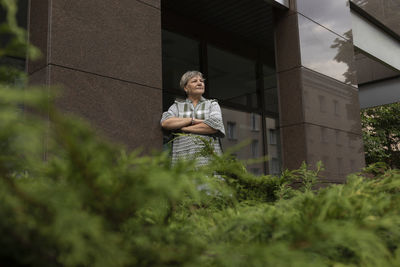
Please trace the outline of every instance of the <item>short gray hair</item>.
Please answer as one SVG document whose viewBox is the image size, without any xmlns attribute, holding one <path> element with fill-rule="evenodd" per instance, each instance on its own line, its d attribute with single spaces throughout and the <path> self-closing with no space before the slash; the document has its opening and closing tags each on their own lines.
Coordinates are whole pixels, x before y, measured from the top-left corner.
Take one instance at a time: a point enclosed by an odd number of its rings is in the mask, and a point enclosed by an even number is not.
<svg viewBox="0 0 400 267">
<path fill-rule="evenodd" d="M 197 71 L 188 71 L 182 75 L 180 82 L 180 86 L 183 90 L 191 78 L 192 79 L 194 77 L 199 76 L 204 80 L 203 74 L 201 72 Z"/>
</svg>

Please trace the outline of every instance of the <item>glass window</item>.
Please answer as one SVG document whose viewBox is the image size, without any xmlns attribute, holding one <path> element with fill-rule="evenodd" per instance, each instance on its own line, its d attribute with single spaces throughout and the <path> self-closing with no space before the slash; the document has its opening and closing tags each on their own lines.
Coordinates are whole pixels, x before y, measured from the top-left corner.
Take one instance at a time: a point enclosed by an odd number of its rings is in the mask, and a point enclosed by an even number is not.
<svg viewBox="0 0 400 267">
<path fill-rule="evenodd" d="M 335 136 L 336 144 L 337 146 L 341 146 L 341 134 L 339 130 L 335 130 Z"/>
<path fill-rule="evenodd" d="M 280 162 L 278 158 L 272 158 L 271 161 L 270 170 L 270 174 L 276 175 L 280 174 Z"/>
<path fill-rule="evenodd" d="M 257 140 L 253 140 L 251 145 L 252 157 L 255 158 L 259 157 L 259 141 Z"/>
<path fill-rule="evenodd" d="M 252 113 L 222 107 L 221 109 L 223 117 L 228 138 L 222 138 L 221 141 L 222 147 L 224 151 L 231 147 L 239 144 L 246 141 L 251 142 L 245 146 L 234 152 L 236 156 L 239 160 L 246 160 L 254 158 L 259 158 L 262 154 L 263 148 L 262 146 L 263 142 L 262 131 L 253 131 L 252 120 Z M 248 166 L 248 171 L 257 168 L 263 171 L 264 167 L 263 163 L 256 163 Z M 257 125 L 261 125 L 261 117 L 259 114 L 255 114 L 254 118 L 258 119 Z M 229 129 L 234 129 L 234 138 L 229 138 Z"/>
<path fill-rule="evenodd" d="M 356 164 L 355 160 L 350 160 L 350 164 L 351 172 L 356 172 L 357 170 Z"/>
<path fill-rule="evenodd" d="M 275 129 L 269 129 L 269 144 L 274 145 L 278 144 L 277 143 L 277 134 Z"/>
<path fill-rule="evenodd" d="M 267 134 L 267 154 L 269 157 L 270 161 L 268 161 L 269 169 L 269 173 L 272 174 L 278 174 L 280 171 L 281 167 L 280 157 L 281 159 L 281 147 L 278 145 L 280 141 L 280 134 L 278 126 L 278 120 L 274 118 L 265 117 L 265 122 Z"/>
<path fill-rule="evenodd" d="M 251 127 L 253 131 L 259 131 L 260 115 L 253 113 L 251 115 Z"/>
<path fill-rule="evenodd" d="M 321 142 L 324 143 L 328 143 L 328 129 L 323 127 L 320 127 L 321 133 Z"/>
<path fill-rule="evenodd" d="M 339 109 L 340 111 L 339 102 L 337 100 L 333 100 L 334 110 L 334 114 L 337 116 L 339 116 Z"/>
<path fill-rule="evenodd" d="M 273 113 L 278 114 L 279 110 L 277 86 L 277 83 L 275 69 L 270 67 L 267 65 L 263 65 L 263 72 L 264 94 L 264 110 L 268 113 Z"/>
<path fill-rule="evenodd" d="M 199 42 L 184 36 L 164 30 L 162 32 L 162 65 L 163 71 L 162 75 L 163 81 L 163 88 L 167 90 L 180 90 L 179 83 L 181 77 L 186 71 L 191 70 L 200 70 L 199 55 Z"/>
<path fill-rule="evenodd" d="M 342 174 L 343 172 L 343 158 L 339 157 L 337 159 L 337 166 L 338 174 Z"/>
<path fill-rule="evenodd" d="M 228 139 L 230 139 L 235 140 L 236 138 L 236 124 L 237 123 L 228 121 L 227 124 L 226 134 Z"/>
<path fill-rule="evenodd" d="M 260 169 L 258 168 L 251 168 L 251 170 L 250 170 L 253 174 L 258 175 L 262 174 L 261 173 Z"/>
<path fill-rule="evenodd" d="M 318 97 L 319 101 L 320 111 L 322 113 L 326 113 L 326 103 L 325 96 L 319 95 Z"/>
<path fill-rule="evenodd" d="M 256 89 L 256 65 L 255 61 L 233 54 L 210 45 L 207 46 L 208 60 L 208 76 L 209 94 L 211 98 L 215 98 L 227 103 L 231 103 L 252 108 L 256 108 L 260 105 L 258 105 Z"/>
</svg>

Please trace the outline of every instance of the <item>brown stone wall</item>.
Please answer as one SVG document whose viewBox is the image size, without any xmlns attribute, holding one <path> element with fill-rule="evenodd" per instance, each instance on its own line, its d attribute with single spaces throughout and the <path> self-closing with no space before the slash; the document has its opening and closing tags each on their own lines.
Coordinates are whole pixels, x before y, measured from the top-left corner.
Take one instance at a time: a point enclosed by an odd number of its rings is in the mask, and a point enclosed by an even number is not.
<svg viewBox="0 0 400 267">
<path fill-rule="evenodd" d="M 45 81 L 49 86 L 60 85 L 63 89 L 63 96 L 57 103 L 62 110 L 80 115 L 90 121 L 99 133 L 116 142 L 125 144 L 131 149 L 142 147 L 147 151 L 154 149 L 161 149 L 162 141 L 159 121 L 162 110 L 161 35 L 161 13 L 159 0 L 82 0 L 78 1 L 60 0 L 31 0 L 29 29 L 31 42 L 41 49 L 43 56 L 41 60 L 28 63 L 28 72 L 33 82 Z"/>
</svg>

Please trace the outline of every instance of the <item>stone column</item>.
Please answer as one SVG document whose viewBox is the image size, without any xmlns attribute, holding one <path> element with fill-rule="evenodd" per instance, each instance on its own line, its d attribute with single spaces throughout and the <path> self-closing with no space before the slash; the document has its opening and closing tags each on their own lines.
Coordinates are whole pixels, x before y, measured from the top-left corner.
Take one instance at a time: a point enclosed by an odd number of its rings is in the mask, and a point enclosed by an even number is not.
<svg viewBox="0 0 400 267">
<path fill-rule="evenodd" d="M 161 33 L 161 13 L 160 0 L 31 0 L 29 30 L 31 42 L 42 50 L 43 56 L 41 60 L 34 62 L 28 62 L 28 72 L 31 82 L 64 88 L 57 104 L 64 112 L 77 114 L 85 118 L 97 129 L 100 134 L 113 141 L 124 144 L 131 149 L 143 147 L 147 152 L 154 148 L 161 149 L 162 139 L 159 123 L 162 110 Z"/>
<path fill-rule="evenodd" d="M 282 140 L 284 168 L 293 169 L 298 168 L 303 161 L 314 166 L 317 161 L 321 160 L 325 166 L 324 178 L 323 182 L 334 183 L 343 183 L 347 174 L 357 171 L 365 165 L 362 139 L 357 85 L 354 60 L 354 51 L 352 40 L 350 8 L 347 0 L 339 0 L 335 1 L 327 0 L 312 1 L 304 0 L 291 0 L 289 11 L 276 14 L 276 55 L 280 101 L 280 121 Z"/>
</svg>

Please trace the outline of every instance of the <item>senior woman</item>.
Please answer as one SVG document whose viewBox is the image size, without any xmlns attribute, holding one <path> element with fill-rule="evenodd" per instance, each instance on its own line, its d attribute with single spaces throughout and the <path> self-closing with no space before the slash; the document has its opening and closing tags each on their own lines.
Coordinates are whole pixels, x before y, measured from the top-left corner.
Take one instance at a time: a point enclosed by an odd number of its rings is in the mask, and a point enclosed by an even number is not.
<svg viewBox="0 0 400 267">
<path fill-rule="evenodd" d="M 181 88 L 186 92 L 187 96 L 186 100 L 176 100 L 174 104 L 167 111 L 162 114 L 161 125 L 164 129 L 174 131 L 186 133 L 186 135 L 181 135 L 173 140 L 172 149 L 172 163 L 174 163 L 179 159 L 195 159 L 198 166 L 206 165 L 209 161 L 209 157 L 200 153 L 205 146 L 202 140 L 206 140 L 211 143 L 215 153 L 220 154 L 221 150 L 219 139 L 225 136 L 225 132 L 220 107 L 216 100 L 208 100 L 203 97 L 205 90 L 204 78 L 202 73 L 197 71 L 188 71 L 181 77 L 180 84 Z"/>
</svg>

